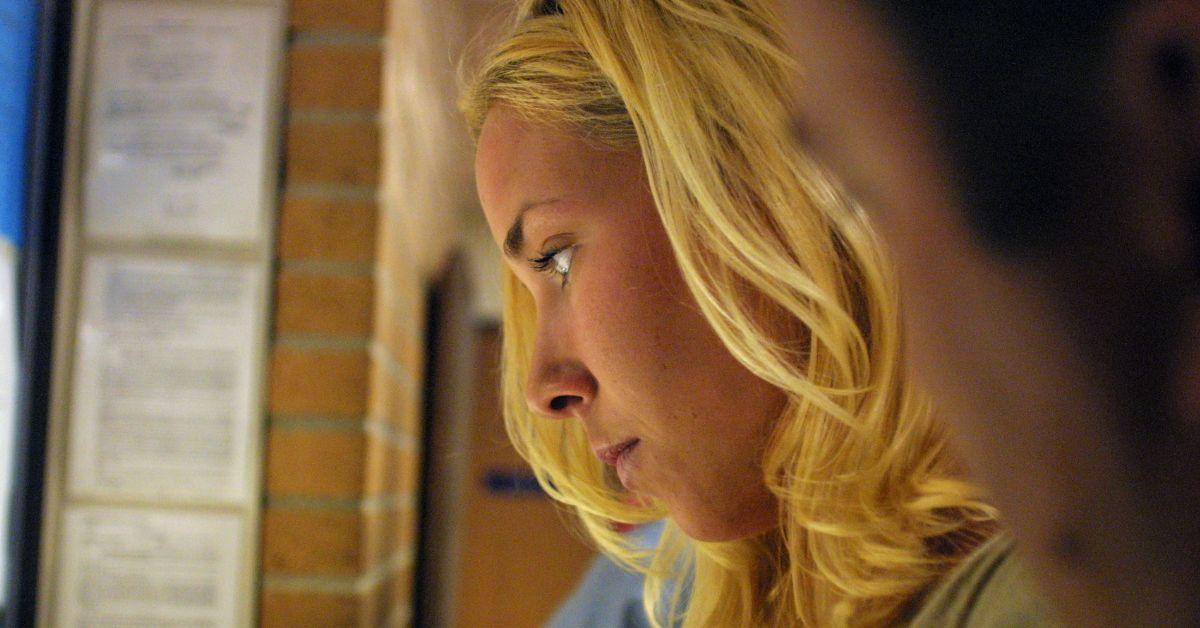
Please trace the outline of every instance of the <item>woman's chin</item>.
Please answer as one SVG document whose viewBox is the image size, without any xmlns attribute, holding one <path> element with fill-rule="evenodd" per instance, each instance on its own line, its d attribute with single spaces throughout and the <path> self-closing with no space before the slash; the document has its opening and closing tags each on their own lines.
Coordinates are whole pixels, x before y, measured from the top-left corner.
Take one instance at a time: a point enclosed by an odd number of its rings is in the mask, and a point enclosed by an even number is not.
<svg viewBox="0 0 1200 628">
<path fill-rule="evenodd" d="M 757 536 L 778 527 L 778 516 L 774 510 L 769 508 L 764 510 L 753 509 L 743 510 L 735 514 L 705 513 L 678 513 L 674 510 L 670 511 L 672 520 L 688 537 L 696 541 L 713 543 L 733 541 Z"/>
</svg>

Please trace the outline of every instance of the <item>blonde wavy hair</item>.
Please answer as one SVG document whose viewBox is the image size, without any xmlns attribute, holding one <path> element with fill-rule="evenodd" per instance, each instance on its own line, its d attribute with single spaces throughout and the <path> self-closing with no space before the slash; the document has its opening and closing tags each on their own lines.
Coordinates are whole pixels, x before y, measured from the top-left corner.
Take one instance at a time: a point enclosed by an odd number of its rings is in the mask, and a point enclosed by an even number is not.
<svg viewBox="0 0 1200 628">
<path fill-rule="evenodd" d="M 513 23 L 465 82 L 461 106 L 477 136 L 489 109 L 499 104 L 533 120 L 560 125 L 597 144 L 640 150 L 656 204 L 682 273 L 701 310 L 730 352 L 753 373 L 785 392 L 789 402 L 775 427 L 762 463 L 764 482 L 781 503 L 779 527 L 752 538 L 713 543 L 692 541 L 670 524 L 657 548 L 641 550 L 612 528 L 611 521 L 642 522 L 669 517 L 659 502 L 631 501 L 590 450 L 580 422 L 547 420 L 530 414 L 523 395 L 537 319 L 532 297 L 506 270 L 503 336 L 503 397 L 508 434 L 550 495 L 573 508 L 597 545 L 626 566 L 647 573 L 645 599 L 652 622 L 694 626 L 878 625 L 901 620 L 909 602 L 995 530 L 997 514 L 948 451 L 946 431 L 903 375 L 896 281 L 865 218 L 792 143 L 786 131 L 787 104 L 795 65 L 786 50 L 772 5 L 765 0 L 527 0 L 518 2 Z"/>
</svg>

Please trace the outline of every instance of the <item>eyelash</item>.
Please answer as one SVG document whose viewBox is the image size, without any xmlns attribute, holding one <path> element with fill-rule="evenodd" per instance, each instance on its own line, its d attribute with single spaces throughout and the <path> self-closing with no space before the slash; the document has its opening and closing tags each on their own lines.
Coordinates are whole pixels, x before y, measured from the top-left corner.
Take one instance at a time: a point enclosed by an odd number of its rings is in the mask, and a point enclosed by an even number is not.
<svg viewBox="0 0 1200 628">
<path fill-rule="evenodd" d="M 528 260 L 532 267 L 539 272 L 544 272 L 553 275 L 559 275 L 562 279 L 562 287 L 565 288 L 568 283 L 571 267 L 573 260 L 569 258 L 566 264 L 567 270 L 561 273 L 558 269 L 558 263 L 556 259 L 559 255 L 565 252 L 569 252 L 573 257 L 573 252 L 574 246 L 566 246 L 547 251 L 534 258 Z"/>
</svg>

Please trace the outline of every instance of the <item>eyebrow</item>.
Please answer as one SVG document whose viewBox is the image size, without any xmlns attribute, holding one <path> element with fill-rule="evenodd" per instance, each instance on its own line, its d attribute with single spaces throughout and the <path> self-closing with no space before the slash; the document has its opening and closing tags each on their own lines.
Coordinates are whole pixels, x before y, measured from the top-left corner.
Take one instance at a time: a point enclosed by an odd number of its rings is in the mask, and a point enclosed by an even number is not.
<svg viewBox="0 0 1200 628">
<path fill-rule="evenodd" d="M 507 231 L 504 241 L 503 248 L 506 255 L 511 258 L 519 258 L 524 247 L 525 241 L 523 226 L 525 213 L 536 207 L 555 203 L 561 201 L 558 197 L 544 200 L 529 201 L 522 204 L 512 224 Z"/>
</svg>

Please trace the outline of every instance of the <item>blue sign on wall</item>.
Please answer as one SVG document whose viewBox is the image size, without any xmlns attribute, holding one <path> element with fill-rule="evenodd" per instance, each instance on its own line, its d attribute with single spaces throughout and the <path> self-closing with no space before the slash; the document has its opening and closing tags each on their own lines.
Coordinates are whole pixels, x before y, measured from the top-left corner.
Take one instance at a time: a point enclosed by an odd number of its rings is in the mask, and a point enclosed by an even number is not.
<svg viewBox="0 0 1200 628">
<path fill-rule="evenodd" d="M 524 468 L 510 468 L 506 469 L 490 469 L 484 474 L 483 483 L 490 494 L 497 496 L 515 497 L 532 496 L 541 496 L 545 495 L 531 470 Z"/>
<path fill-rule="evenodd" d="M 15 246 L 21 246 L 23 239 L 23 210 L 27 172 L 26 147 L 29 124 L 37 7 L 33 0 L 3 0 L 0 4 L 0 234 Z"/>
</svg>

